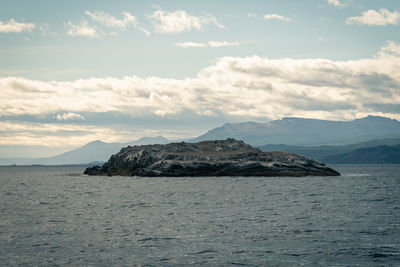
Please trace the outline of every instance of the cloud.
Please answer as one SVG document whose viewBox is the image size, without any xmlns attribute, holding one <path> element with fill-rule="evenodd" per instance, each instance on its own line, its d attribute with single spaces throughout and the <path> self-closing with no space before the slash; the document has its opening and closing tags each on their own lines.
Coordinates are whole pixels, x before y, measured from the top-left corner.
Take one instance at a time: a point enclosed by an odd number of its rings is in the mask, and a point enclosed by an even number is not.
<svg viewBox="0 0 400 267">
<path fill-rule="evenodd" d="M 95 21 L 104 24 L 109 27 L 121 28 L 125 28 L 129 26 L 130 25 L 135 25 L 136 23 L 136 17 L 127 12 L 123 12 L 123 19 L 118 19 L 103 11 L 96 11 L 94 12 L 86 11 L 85 14 Z"/>
<path fill-rule="evenodd" d="M 187 123 L 184 123 L 180 126 L 174 125 L 167 127 L 154 128 L 144 127 L 139 127 L 135 124 L 115 125 L 102 124 L 104 125 L 93 125 L 81 123 L 76 125 L 74 121 L 66 121 L 62 123 L 49 123 L 20 121 L 0 120 L 0 146 L 1 144 L 0 154 L 7 155 L 4 150 L 4 145 L 19 145 L 44 146 L 54 148 L 63 148 L 67 147 L 70 150 L 94 140 L 101 140 L 107 142 L 131 142 L 145 136 L 149 137 L 159 135 L 161 130 L 164 136 L 171 140 L 193 136 L 197 136 L 199 132 L 204 131 L 204 127 L 187 127 Z M 33 157 L 38 157 L 34 153 Z M 218 122 L 219 125 L 224 122 Z M 43 151 L 41 147 L 39 152 Z M 18 154 L 23 155 L 20 151 Z M 153 123 L 152 126 L 157 125 Z"/>
<path fill-rule="evenodd" d="M 240 44 L 239 42 L 235 42 L 219 41 L 209 41 L 207 44 L 211 47 L 220 47 L 235 46 L 239 46 Z"/>
<path fill-rule="evenodd" d="M 100 138 L 104 141 L 113 142 L 118 140 L 125 139 L 128 132 L 121 129 L 111 129 L 105 126 L 76 125 L 70 124 L 38 123 L 6 121 L 0 121 L 0 145 L 18 145 L 25 144 L 41 146 L 60 147 L 68 146 L 69 147 L 78 146 L 88 142 L 88 140 L 96 140 Z"/>
<path fill-rule="evenodd" d="M 179 10 L 172 12 L 165 11 L 158 9 L 151 14 L 146 17 L 152 20 L 157 32 L 162 33 L 175 34 L 187 31 L 197 30 L 199 31 L 203 31 L 205 26 L 209 24 L 213 24 L 220 28 L 226 28 L 221 24 L 220 24 L 214 16 L 194 16 L 189 14 L 183 10 Z"/>
<path fill-rule="evenodd" d="M 161 121 L 185 121 L 186 130 L 197 127 L 199 118 L 208 118 L 212 120 L 220 118 L 265 118 L 276 119 L 286 116 L 309 117 L 323 119 L 352 119 L 362 117 L 370 114 L 400 119 L 400 115 L 397 111 L 400 104 L 400 59 L 398 52 L 399 44 L 389 40 L 373 57 L 355 60 L 341 61 L 320 58 L 298 59 L 286 58 L 272 59 L 257 56 L 245 57 L 222 57 L 213 64 L 201 70 L 196 77 L 181 79 L 174 79 L 155 77 L 142 78 L 135 76 L 128 76 L 120 78 L 93 78 L 70 81 L 40 81 L 17 77 L 0 77 L 0 87 L 2 91 L 0 98 L 0 131 L 11 131 L 4 121 L 8 118 L 19 116 L 53 117 L 58 114 L 62 124 L 70 125 L 80 124 L 75 128 L 87 131 L 76 133 L 76 141 L 95 136 L 98 127 L 99 138 L 111 134 L 106 140 L 115 139 L 132 139 L 135 129 L 127 129 L 118 125 L 118 120 L 110 126 L 106 123 L 89 126 L 90 120 L 86 114 L 121 114 L 144 121 L 157 118 Z M 28 140 L 33 141 L 29 134 L 22 130 L 6 137 L 6 142 Z M 43 139 L 52 142 L 61 141 L 61 137 L 55 137 L 40 131 Z M 154 130 L 161 125 L 155 123 L 148 125 L 147 130 Z M 37 133 L 42 125 L 31 126 Z M 175 131 L 185 131 L 183 128 Z M 79 115 L 86 119 L 79 119 Z M 71 135 L 74 128 L 71 126 Z"/>
<path fill-rule="evenodd" d="M 17 22 L 13 19 L 9 19 L 11 20 L 4 22 L 0 21 L 0 33 L 18 33 L 26 31 L 30 32 L 35 28 L 35 24 L 33 23 L 25 23 Z"/>
<path fill-rule="evenodd" d="M 264 20 L 277 20 L 287 22 L 293 21 L 292 20 L 291 18 L 276 14 L 265 14 L 263 17 Z"/>
<path fill-rule="evenodd" d="M 46 36 L 53 36 L 57 35 L 57 33 L 50 31 L 50 25 L 47 23 L 42 23 L 39 27 L 39 28 L 41 35 Z"/>
<path fill-rule="evenodd" d="M 223 47 L 236 46 L 240 46 L 240 43 L 238 42 L 217 41 L 216 41 L 210 41 L 206 42 L 179 42 L 174 45 L 176 46 L 185 48 L 189 48 L 210 47 L 216 48 Z"/>
<path fill-rule="evenodd" d="M 85 117 L 79 114 L 70 112 L 68 113 L 58 114 L 56 117 L 57 120 L 60 121 L 77 120 L 84 120 L 85 118 Z"/>
<path fill-rule="evenodd" d="M 335 6 L 336 7 L 345 7 L 346 5 L 342 3 L 338 0 L 327 0 L 327 2 L 331 5 Z"/>
<path fill-rule="evenodd" d="M 191 48 L 196 47 L 206 47 L 208 46 L 207 43 L 199 42 L 179 42 L 175 44 L 175 46 L 180 47 L 186 48 L 191 47 Z"/>
<path fill-rule="evenodd" d="M 97 38 L 99 35 L 94 27 L 90 25 L 89 24 L 86 19 L 82 19 L 80 23 L 78 24 L 73 24 L 70 20 L 67 24 L 67 25 L 69 28 L 67 34 L 71 36 L 84 36 L 92 38 Z"/>
<path fill-rule="evenodd" d="M 348 24 L 367 25 L 372 26 L 378 26 L 395 25 L 399 23 L 400 21 L 400 12 L 396 11 L 392 12 L 384 8 L 382 8 L 378 11 L 372 10 L 367 10 L 369 11 L 362 12 L 362 15 L 357 17 L 349 17 L 346 21 L 347 25 Z"/>
<path fill-rule="evenodd" d="M 391 41 L 387 41 L 385 46 L 381 48 L 381 51 L 384 53 L 390 52 L 394 53 L 398 55 L 400 55 L 400 45 L 395 42 Z"/>
<path fill-rule="evenodd" d="M 85 14 L 90 17 L 93 21 L 106 25 L 108 27 L 116 28 L 125 29 L 130 26 L 132 26 L 146 34 L 147 36 L 150 35 L 150 32 L 144 28 L 139 25 L 137 21 L 137 18 L 130 13 L 128 12 L 124 12 L 122 13 L 123 17 L 122 19 L 118 19 L 103 11 L 93 11 L 95 12 L 86 11 Z"/>
<path fill-rule="evenodd" d="M 264 16 L 260 17 L 258 14 L 254 13 L 248 13 L 248 17 L 253 17 L 258 19 L 267 20 L 275 20 L 287 22 L 291 22 L 292 20 L 291 18 L 287 17 L 277 14 L 265 14 Z"/>
<path fill-rule="evenodd" d="M 400 112 L 400 104 L 391 104 L 373 103 L 368 103 L 363 106 L 366 108 L 370 108 L 372 112 L 373 111 L 379 110 L 386 113 L 395 113 L 399 114 Z"/>
</svg>

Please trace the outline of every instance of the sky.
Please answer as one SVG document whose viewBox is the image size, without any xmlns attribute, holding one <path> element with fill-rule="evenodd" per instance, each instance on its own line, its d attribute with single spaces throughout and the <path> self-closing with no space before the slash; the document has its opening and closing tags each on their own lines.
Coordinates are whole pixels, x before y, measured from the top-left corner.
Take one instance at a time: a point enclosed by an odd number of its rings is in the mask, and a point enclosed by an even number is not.
<svg viewBox="0 0 400 267">
<path fill-rule="evenodd" d="M 0 157 L 49 156 L 77 147 L 94 140 L 110 142 L 129 142 L 144 136 L 163 136 L 172 140 L 194 137 L 225 123 L 248 121 L 264 122 L 285 117 L 300 117 L 333 120 L 350 120 L 371 115 L 383 116 L 400 120 L 400 0 L 374 0 L 190 1 L 104 1 L 2 0 L 0 6 Z"/>
</svg>

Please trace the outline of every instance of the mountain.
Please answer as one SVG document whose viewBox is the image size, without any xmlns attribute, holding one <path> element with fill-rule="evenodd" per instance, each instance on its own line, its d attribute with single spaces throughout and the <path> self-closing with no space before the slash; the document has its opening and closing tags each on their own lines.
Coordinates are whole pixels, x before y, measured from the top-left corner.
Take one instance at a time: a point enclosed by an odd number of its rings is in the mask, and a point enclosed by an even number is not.
<svg viewBox="0 0 400 267">
<path fill-rule="evenodd" d="M 59 155 L 51 157 L 46 158 L 42 158 L 31 161 L 27 164 L 57 165 L 74 164 L 84 164 L 92 162 L 104 162 L 108 160 L 111 155 L 115 154 L 123 147 L 130 145 L 158 144 L 164 144 L 169 142 L 168 139 L 161 136 L 157 136 L 155 137 L 144 137 L 138 140 L 133 142 L 123 143 L 109 143 L 103 142 L 99 140 L 93 141 L 83 146 L 71 151 L 63 153 Z"/>
<path fill-rule="evenodd" d="M 108 143 L 96 140 L 74 150 L 67 152 L 61 154 L 53 157 L 37 159 L 29 163 L 32 164 L 54 165 L 69 164 L 80 164 L 87 163 L 95 161 L 103 162 L 107 160 L 109 156 L 116 153 L 121 148 L 122 144 L 120 143 Z"/>
<path fill-rule="evenodd" d="M 272 121 L 267 123 L 247 122 L 226 124 L 220 127 L 213 129 L 198 137 L 189 141 L 196 142 L 206 140 L 216 140 L 229 138 L 229 137 L 245 141 L 251 145 L 259 146 L 267 144 L 282 144 L 298 146 L 327 145 L 340 145 L 366 141 L 373 139 L 394 138 L 400 138 L 400 122 L 396 120 L 383 117 L 371 116 L 351 121 L 333 121 L 290 117 Z"/>
<path fill-rule="evenodd" d="M 367 116 L 367 117 L 350 121 L 332 121 L 289 117 L 264 123 L 248 122 L 226 124 L 220 127 L 215 128 L 196 138 L 187 141 L 194 142 L 213 140 L 223 140 L 229 138 L 235 138 L 254 146 L 259 146 L 264 151 L 285 151 L 303 155 L 326 162 L 326 157 L 352 152 L 357 149 L 385 145 L 390 146 L 397 145 L 400 137 L 400 121 L 383 117 Z M 125 143 L 107 143 L 100 141 L 94 141 L 74 150 L 53 157 L 34 159 L 0 159 L 0 164 L 41 164 L 49 165 L 70 164 L 83 164 L 95 161 L 104 162 L 113 154 L 117 153 L 121 148 L 130 145 L 161 144 L 167 144 L 169 140 L 161 136 L 154 137 L 144 137 L 133 142 Z"/>
<path fill-rule="evenodd" d="M 396 164 L 400 164 L 400 145 L 394 146 L 386 146 L 385 145 L 381 146 L 373 147 L 357 149 L 348 153 L 340 154 L 326 157 L 325 162 L 336 164 Z"/>
<path fill-rule="evenodd" d="M 317 146 L 300 146 L 278 145 L 272 144 L 260 146 L 258 147 L 263 151 L 267 152 L 278 151 L 282 151 L 299 154 L 315 159 L 328 163 L 331 163 L 327 159 L 327 157 L 351 152 L 357 149 L 374 147 L 383 145 L 388 146 L 400 145 L 400 138 L 395 139 L 381 139 L 373 140 L 346 145 L 336 146 L 331 145 Z"/>
<path fill-rule="evenodd" d="M 125 143 L 125 145 L 139 145 L 156 144 L 165 144 L 169 142 L 171 142 L 170 141 L 162 136 L 157 136 L 155 137 L 143 137 L 133 142 L 129 143 Z"/>
</svg>

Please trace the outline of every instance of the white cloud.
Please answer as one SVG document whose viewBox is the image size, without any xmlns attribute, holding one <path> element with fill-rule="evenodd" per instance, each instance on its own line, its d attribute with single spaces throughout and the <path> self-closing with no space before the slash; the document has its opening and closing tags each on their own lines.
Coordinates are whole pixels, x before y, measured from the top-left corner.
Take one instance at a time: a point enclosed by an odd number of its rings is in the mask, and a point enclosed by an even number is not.
<svg viewBox="0 0 400 267">
<path fill-rule="evenodd" d="M 46 23 L 42 23 L 39 27 L 39 28 L 41 35 L 46 36 L 53 36 L 57 35 L 57 33 L 50 31 L 50 25 Z"/>
<path fill-rule="evenodd" d="M 90 17 L 93 21 L 106 25 L 108 27 L 125 29 L 130 26 L 132 26 L 146 34 L 147 36 L 150 35 L 150 32 L 144 28 L 139 25 L 135 16 L 128 12 L 124 12 L 122 13 L 123 17 L 122 19 L 118 19 L 103 11 L 93 11 L 95 12 L 86 11 L 85 14 Z"/>
<path fill-rule="evenodd" d="M 20 121 L 0 120 L 0 145 L 19 145 L 44 146 L 55 148 L 66 148 L 67 151 L 87 143 L 94 140 L 101 140 L 107 142 L 131 142 L 145 136 L 156 136 L 160 134 L 160 129 L 139 128 L 135 124 L 131 128 L 121 125 L 115 127 L 106 124 L 102 125 L 87 125 L 82 122 L 75 124 L 71 121 L 60 123 L 26 122 Z M 186 138 L 190 136 L 197 136 L 199 132 L 204 129 L 194 127 L 188 130 L 188 127 L 171 127 L 169 128 L 162 127 L 163 136 L 171 140 Z M 0 153 L 4 155 L 9 157 L 3 147 Z M 65 150 L 58 152 L 60 153 L 65 152 Z M 34 153 L 33 157 L 38 157 Z M 19 154 L 18 151 L 14 152 Z"/>
<path fill-rule="evenodd" d="M 19 33 L 25 31 L 31 32 L 35 27 L 35 24 L 33 23 L 25 23 L 17 22 L 13 19 L 9 19 L 11 20 L 4 22 L 0 21 L 0 33 Z"/>
<path fill-rule="evenodd" d="M 206 42 L 179 42 L 174 45 L 176 46 L 185 48 L 189 48 L 210 47 L 216 48 L 223 47 L 236 46 L 240 46 L 240 43 L 238 42 L 217 41 L 216 41 L 210 41 Z"/>
<path fill-rule="evenodd" d="M 190 48 L 197 47 L 207 47 L 207 43 L 199 42 L 179 42 L 174 45 L 176 46 L 185 48 L 192 47 Z"/>
<path fill-rule="evenodd" d="M 387 41 L 385 46 L 381 48 L 381 51 L 386 52 L 390 52 L 400 55 L 400 45 L 395 42 L 391 41 Z"/>
<path fill-rule="evenodd" d="M 128 132 L 121 129 L 112 129 L 105 126 L 94 126 L 79 124 L 80 125 L 68 124 L 35 123 L 29 122 L 21 122 L 2 120 L 0 123 L 0 145 L 17 145 L 26 144 L 39 146 L 60 147 L 74 147 L 82 145 L 90 141 L 100 139 L 107 142 L 116 142 L 122 140 L 131 141 L 137 136 L 132 137 L 132 132 Z M 130 133 L 130 138 L 127 137 Z"/>
<path fill-rule="evenodd" d="M 287 22 L 293 21 L 292 20 L 291 18 L 276 14 L 265 14 L 263 17 L 264 20 L 277 20 Z"/>
<path fill-rule="evenodd" d="M 87 20 L 83 19 L 82 19 L 80 23 L 81 24 L 73 24 L 70 20 L 67 24 L 67 25 L 69 28 L 67 34 L 71 36 L 84 36 L 92 38 L 95 38 L 99 36 L 95 28 L 88 23 Z"/>
<path fill-rule="evenodd" d="M 222 47 L 235 46 L 239 46 L 240 44 L 239 42 L 235 42 L 219 41 L 209 41 L 207 44 L 211 47 Z"/>
<path fill-rule="evenodd" d="M 287 17 L 277 14 L 265 14 L 265 15 L 260 17 L 258 14 L 254 13 L 248 13 L 248 17 L 252 17 L 263 20 L 276 20 L 280 21 L 289 22 L 294 21 L 291 18 Z"/>
<path fill-rule="evenodd" d="M 164 11 L 160 9 L 154 11 L 153 14 L 146 16 L 152 20 L 158 33 L 167 33 L 174 34 L 194 30 L 203 31 L 205 26 L 209 24 L 213 24 L 220 28 L 224 28 L 226 27 L 219 23 L 215 17 L 211 16 L 194 16 L 189 14 L 183 10 L 179 10 L 172 12 Z"/>
<path fill-rule="evenodd" d="M 127 12 L 123 12 L 123 19 L 118 19 L 103 11 L 96 11 L 94 12 L 86 11 L 85 14 L 95 21 L 104 24 L 109 27 L 121 28 L 125 28 L 129 26 L 130 25 L 135 25 L 136 23 L 136 17 Z"/>
<path fill-rule="evenodd" d="M 57 120 L 61 121 L 78 120 L 83 120 L 85 119 L 84 116 L 81 115 L 76 113 L 69 112 L 69 113 L 58 114 L 56 117 Z"/>
<path fill-rule="evenodd" d="M 214 64 L 200 71 L 196 78 L 172 79 L 155 77 L 143 78 L 135 76 L 119 78 L 98 78 L 82 79 L 70 82 L 40 81 L 16 77 L 0 78 L 0 87 L 2 91 L 0 98 L 0 115 L 5 116 L 20 116 L 24 115 L 39 116 L 50 114 L 60 114 L 61 118 L 75 117 L 68 113 L 76 114 L 114 112 L 142 118 L 155 117 L 179 119 L 186 116 L 196 116 L 264 117 L 275 119 L 284 116 L 296 116 L 326 119 L 352 119 L 370 114 L 379 115 L 400 119 L 400 114 L 393 111 L 400 105 L 400 56 L 389 52 L 398 52 L 399 44 L 389 41 L 376 56 L 364 59 L 344 61 L 315 58 L 307 59 L 293 59 L 289 58 L 273 59 L 255 56 L 249 57 L 222 57 Z"/>
<path fill-rule="evenodd" d="M 346 21 L 347 25 L 348 24 L 367 25 L 374 26 L 397 25 L 400 21 L 400 12 L 396 11 L 392 12 L 384 8 L 382 8 L 378 11 L 373 10 L 369 10 L 364 12 L 363 11 L 361 16 L 353 17 L 349 17 Z"/>
<path fill-rule="evenodd" d="M 346 5 L 342 3 L 338 0 L 327 0 L 328 3 L 334 6 L 339 7 L 345 7 Z"/>
<path fill-rule="evenodd" d="M 41 34 L 45 36 L 48 35 L 49 31 L 50 25 L 46 23 L 43 23 L 43 24 L 39 26 L 39 31 L 40 29 Z"/>
</svg>

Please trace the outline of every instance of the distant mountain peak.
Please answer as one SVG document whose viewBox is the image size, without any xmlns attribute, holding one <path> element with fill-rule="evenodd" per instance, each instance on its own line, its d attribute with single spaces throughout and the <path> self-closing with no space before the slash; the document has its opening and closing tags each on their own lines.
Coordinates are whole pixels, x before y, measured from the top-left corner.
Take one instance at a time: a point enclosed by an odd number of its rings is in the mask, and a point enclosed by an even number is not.
<svg viewBox="0 0 400 267">
<path fill-rule="evenodd" d="M 389 121 L 400 122 L 394 119 L 389 118 L 380 116 L 369 115 L 365 117 L 360 119 L 355 119 L 358 120 L 376 120 Z"/>
<path fill-rule="evenodd" d="M 107 143 L 100 140 L 95 140 L 93 141 L 92 141 L 86 144 L 94 144 L 105 143 Z"/>
<path fill-rule="evenodd" d="M 142 144 L 169 143 L 168 139 L 161 136 L 154 137 L 143 137 L 136 141 L 129 143 L 112 143 L 104 142 L 100 140 L 95 140 L 73 150 L 57 155 L 53 157 L 36 159 L 30 163 L 35 164 L 56 165 L 65 164 L 84 164 L 92 162 L 104 162 L 113 154 L 117 153 L 122 147 L 127 146 L 131 144 L 135 144 L 137 145 Z"/>
<path fill-rule="evenodd" d="M 136 144 L 143 144 L 166 143 L 170 141 L 166 138 L 160 135 L 152 137 L 143 137 L 139 139 L 134 142 Z"/>
<path fill-rule="evenodd" d="M 271 122 L 277 122 L 282 121 L 280 122 L 284 121 L 282 122 L 289 121 L 331 121 L 329 120 L 325 120 L 313 118 L 294 117 L 284 117 L 279 120 L 274 120 Z"/>
<path fill-rule="evenodd" d="M 246 122 L 230 123 L 226 123 L 219 127 L 217 128 L 227 127 L 241 125 L 257 125 L 266 124 L 264 123 L 257 122 L 251 121 L 244 121 Z"/>
<path fill-rule="evenodd" d="M 92 142 L 87 143 L 81 147 L 88 147 L 99 146 L 109 144 L 109 143 L 101 141 L 102 140 L 93 140 L 95 141 L 90 141 Z"/>
</svg>

